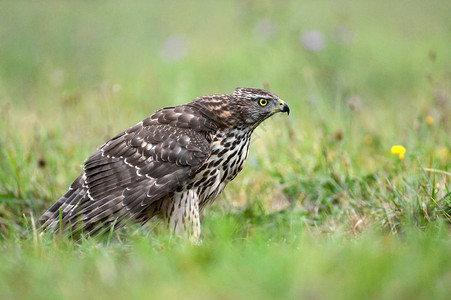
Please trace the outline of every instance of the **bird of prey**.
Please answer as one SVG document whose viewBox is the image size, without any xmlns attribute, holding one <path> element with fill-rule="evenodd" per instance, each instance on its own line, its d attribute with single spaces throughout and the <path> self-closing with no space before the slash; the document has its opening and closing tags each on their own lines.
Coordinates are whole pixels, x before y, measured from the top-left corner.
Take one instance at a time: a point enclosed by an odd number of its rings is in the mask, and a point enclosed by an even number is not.
<svg viewBox="0 0 451 300">
<path fill-rule="evenodd" d="M 275 94 L 267 90 L 252 88 L 238 88 L 231 94 L 214 95 L 200 97 L 184 105 L 164 108 L 159 110 L 134 126 L 122 132 L 101 146 L 84 162 L 84 171 L 72 184 L 67 192 L 40 217 L 42 231 L 54 231 L 60 229 L 81 232 L 84 236 L 119 228 L 131 221 L 143 224 L 153 217 L 158 216 L 166 220 L 174 234 L 196 240 L 200 237 L 200 214 L 205 206 L 215 200 L 229 182 L 234 179 L 241 170 L 247 158 L 252 131 L 264 120 L 279 112 L 290 112 L 288 105 Z"/>
</svg>

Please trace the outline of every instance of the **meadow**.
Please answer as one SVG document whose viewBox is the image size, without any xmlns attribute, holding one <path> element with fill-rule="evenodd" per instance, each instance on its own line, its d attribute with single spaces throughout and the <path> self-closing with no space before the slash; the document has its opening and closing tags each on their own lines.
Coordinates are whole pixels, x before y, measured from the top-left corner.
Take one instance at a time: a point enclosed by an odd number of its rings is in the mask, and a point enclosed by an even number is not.
<svg viewBox="0 0 451 300">
<path fill-rule="evenodd" d="M 261 299 L 449 299 L 451 295 L 451 42 L 451 1 L 178 1 L 1 1 L 0 6 L 0 299 L 141 299 L 145 298 L 222 299 L 250 298 Z M 255 131 L 246 167 L 204 214 L 201 246 L 175 239 L 159 224 L 131 228 L 105 236 L 75 242 L 61 235 L 39 235 L 38 217 L 65 192 L 81 171 L 81 163 L 105 141 L 163 107 L 182 104 L 203 95 L 229 93 L 242 86 L 271 89 L 289 104 L 292 113 L 267 120 Z M 403 153 L 392 153 L 392 146 L 402 145 Z"/>
</svg>

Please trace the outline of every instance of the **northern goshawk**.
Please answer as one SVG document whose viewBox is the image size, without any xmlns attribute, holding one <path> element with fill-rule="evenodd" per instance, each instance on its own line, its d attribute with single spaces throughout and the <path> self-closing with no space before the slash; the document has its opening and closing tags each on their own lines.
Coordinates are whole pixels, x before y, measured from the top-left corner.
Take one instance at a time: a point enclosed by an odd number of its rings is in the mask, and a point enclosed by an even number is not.
<svg viewBox="0 0 451 300">
<path fill-rule="evenodd" d="M 166 219 L 176 235 L 187 236 L 195 240 L 200 237 L 200 213 L 207 204 L 215 200 L 229 182 L 234 179 L 241 170 L 247 158 L 252 132 L 261 122 L 278 112 L 290 113 L 288 105 L 275 94 L 266 90 L 251 88 L 238 88 L 231 94 L 204 96 L 184 105 L 160 109 L 149 117 L 114 137 L 99 148 L 84 164 L 84 171 L 72 184 L 67 193 L 63 196 L 40 217 L 43 231 L 61 229 L 88 234 L 97 233 L 118 228 L 131 221 L 143 224 L 155 215 Z"/>
</svg>

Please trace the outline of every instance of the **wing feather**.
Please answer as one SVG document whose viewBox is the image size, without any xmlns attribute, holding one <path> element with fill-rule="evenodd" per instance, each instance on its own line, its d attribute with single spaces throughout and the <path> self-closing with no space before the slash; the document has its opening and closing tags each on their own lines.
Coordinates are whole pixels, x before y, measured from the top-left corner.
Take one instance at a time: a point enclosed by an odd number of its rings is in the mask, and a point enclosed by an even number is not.
<svg viewBox="0 0 451 300">
<path fill-rule="evenodd" d="M 182 186 L 199 169 L 210 154 L 210 143 L 206 138 L 206 133 L 217 129 L 216 124 L 200 113 L 196 107 L 184 105 L 160 110 L 141 122 L 117 135 L 99 148 L 84 164 L 84 174 L 75 181 L 70 190 L 49 209 L 41 218 L 44 227 L 50 227 L 58 218 L 58 209 L 63 208 L 63 221 L 70 224 L 75 228 L 80 228 L 89 232 L 96 231 L 119 220 L 139 217 L 141 222 L 147 219 L 142 217 L 144 210 L 160 199 L 168 198 L 173 192 Z"/>
</svg>

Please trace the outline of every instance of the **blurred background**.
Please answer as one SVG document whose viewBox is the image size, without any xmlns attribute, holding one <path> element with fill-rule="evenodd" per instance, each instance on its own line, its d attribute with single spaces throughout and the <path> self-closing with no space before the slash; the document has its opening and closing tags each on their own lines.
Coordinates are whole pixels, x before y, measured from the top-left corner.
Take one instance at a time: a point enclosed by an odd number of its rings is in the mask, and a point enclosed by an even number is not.
<svg viewBox="0 0 451 300">
<path fill-rule="evenodd" d="M 0 299 L 149 299 L 217 299 L 451 299 L 451 238 L 451 0 L 353 1 L 339 0 L 273 1 L 137 1 L 44 1 L 0 0 Z M 268 119 L 255 131 L 246 167 L 206 211 L 202 231 L 203 244 L 194 246 L 169 238 L 162 227 L 128 228 L 102 239 L 91 239 L 78 243 L 57 235 L 39 235 L 33 222 L 66 191 L 82 170 L 81 165 L 99 145 L 163 107 L 183 104 L 202 95 L 230 93 L 237 87 L 269 88 L 288 103 L 292 113 Z"/>
<path fill-rule="evenodd" d="M 0 166 L 0 225 L 13 220 L 19 223 L 22 213 L 38 215 L 61 195 L 81 170 L 80 165 L 100 145 L 120 131 L 135 124 L 161 107 L 183 104 L 201 95 L 231 93 L 237 87 L 267 88 L 281 96 L 290 106 L 292 114 L 268 120 L 256 131 L 250 157 L 244 172 L 231 185 L 216 204 L 226 210 L 252 206 L 269 213 L 290 207 L 300 208 L 308 220 L 319 220 L 323 214 L 367 215 L 369 205 L 390 208 L 390 185 L 409 182 L 410 171 L 420 172 L 420 166 L 450 172 L 451 124 L 450 92 L 451 78 L 451 1 L 328 1 L 3 1 L 0 5 Z M 408 149 L 403 161 L 390 153 L 390 146 L 400 144 Z M 450 177 L 437 177 L 438 193 L 446 194 Z M 422 190 L 414 179 L 412 196 Z"/>
</svg>

